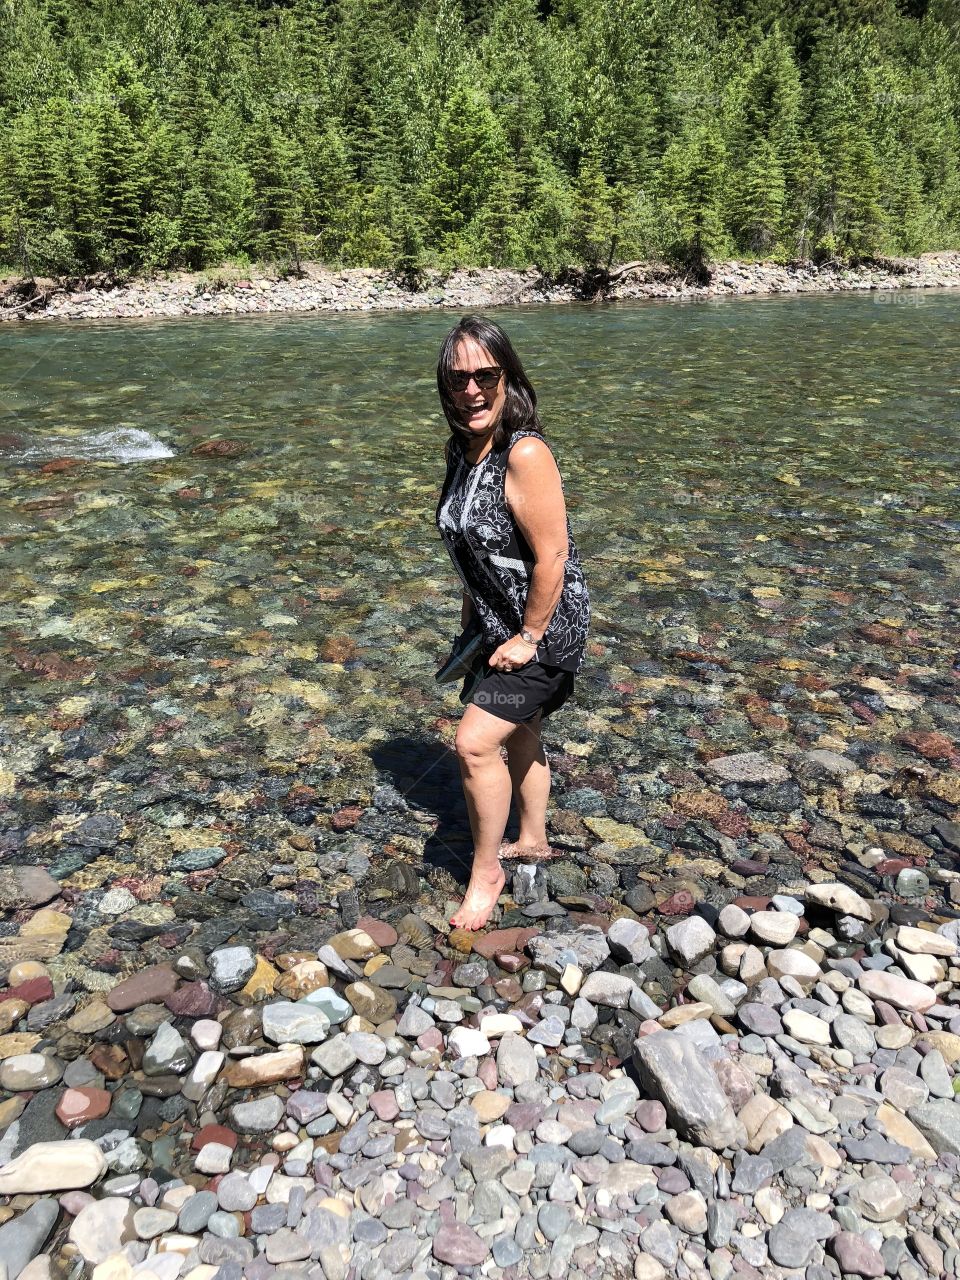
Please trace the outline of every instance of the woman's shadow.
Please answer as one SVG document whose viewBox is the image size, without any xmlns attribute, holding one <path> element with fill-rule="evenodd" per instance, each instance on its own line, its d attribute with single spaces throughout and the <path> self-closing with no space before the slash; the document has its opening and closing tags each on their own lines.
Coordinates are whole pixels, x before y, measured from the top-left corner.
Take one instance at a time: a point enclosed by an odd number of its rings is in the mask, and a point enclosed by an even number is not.
<svg viewBox="0 0 960 1280">
<path fill-rule="evenodd" d="M 473 841 L 457 758 L 452 748 L 436 740 L 430 741 L 406 735 L 398 735 L 373 745 L 370 755 L 381 779 L 390 783 L 403 798 L 409 810 L 420 810 L 438 818 L 437 828 L 426 838 L 423 850 L 423 873 L 428 880 L 433 879 L 431 872 L 439 873 L 436 879 L 439 888 L 449 875 L 462 889 L 468 883 L 472 863 Z M 505 839 L 513 838 L 505 833 Z"/>
</svg>

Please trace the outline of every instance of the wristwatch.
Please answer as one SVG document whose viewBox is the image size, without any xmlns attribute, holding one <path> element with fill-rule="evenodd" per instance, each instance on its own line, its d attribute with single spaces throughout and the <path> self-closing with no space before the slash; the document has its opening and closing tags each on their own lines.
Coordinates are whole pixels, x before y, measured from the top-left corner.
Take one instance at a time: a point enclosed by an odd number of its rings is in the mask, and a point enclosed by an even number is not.
<svg viewBox="0 0 960 1280">
<path fill-rule="evenodd" d="M 532 645 L 536 648 L 539 642 L 535 640 L 526 627 L 521 628 L 521 638 L 527 643 Z"/>
</svg>

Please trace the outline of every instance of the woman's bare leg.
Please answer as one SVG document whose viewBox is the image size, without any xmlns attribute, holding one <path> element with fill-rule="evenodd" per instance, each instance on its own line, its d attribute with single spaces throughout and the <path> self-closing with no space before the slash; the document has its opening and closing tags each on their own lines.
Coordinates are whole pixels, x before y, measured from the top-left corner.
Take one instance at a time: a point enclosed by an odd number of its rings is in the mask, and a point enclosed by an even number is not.
<svg viewBox="0 0 960 1280">
<path fill-rule="evenodd" d="M 547 843 L 545 822 L 551 783 L 551 774 L 540 736 L 542 714 L 539 710 L 533 720 L 526 724 L 520 724 L 506 742 L 509 772 L 519 817 L 519 834 L 517 844 L 527 848 Z"/>
<path fill-rule="evenodd" d="M 451 918 L 451 925 L 470 930 L 481 929 L 487 923 L 505 884 L 505 877 L 499 859 L 499 849 L 508 820 L 511 795 L 511 777 L 500 751 L 516 728 L 514 724 L 498 717 L 475 704 L 468 704 L 460 723 L 455 744 L 474 842 L 474 854 L 471 878 L 463 902 Z"/>
</svg>

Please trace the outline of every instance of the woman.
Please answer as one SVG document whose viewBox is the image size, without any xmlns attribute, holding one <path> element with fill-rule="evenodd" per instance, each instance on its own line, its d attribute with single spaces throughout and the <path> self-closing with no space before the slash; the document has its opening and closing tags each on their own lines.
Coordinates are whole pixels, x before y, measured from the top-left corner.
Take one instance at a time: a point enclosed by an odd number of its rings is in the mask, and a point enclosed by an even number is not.
<svg viewBox="0 0 960 1280">
<path fill-rule="evenodd" d="M 440 351 L 437 374 L 438 391 L 452 433 L 446 445 L 447 470 L 436 514 L 437 527 L 463 584 L 461 623 L 465 628 L 475 615 L 483 633 L 484 676 L 470 699 L 458 729 L 456 746 L 474 842 L 472 873 L 464 900 L 451 919 L 452 925 L 472 931 L 486 926 L 506 882 L 501 857 L 541 860 L 552 856 L 544 829 L 551 776 L 540 738 L 541 723 L 568 700 L 583 662 L 590 615 L 589 595 L 565 507 L 561 477 L 536 414 L 536 395 L 508 338 L 498 325 L 480 316 L 466 316 L 447 334 Z M 517 843 L 502 845 L 513 791 L 521 819 Z"/>
</svg>

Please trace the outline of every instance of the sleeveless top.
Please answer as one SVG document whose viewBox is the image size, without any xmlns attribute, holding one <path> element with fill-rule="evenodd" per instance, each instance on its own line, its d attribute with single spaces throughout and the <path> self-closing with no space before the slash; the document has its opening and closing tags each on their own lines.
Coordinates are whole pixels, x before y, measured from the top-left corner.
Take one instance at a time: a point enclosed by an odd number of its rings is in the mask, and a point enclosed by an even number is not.
<svg viewBox="0 0 960 1280">
<path fill-rule="evenodd" d="M 451 434 L 446 473 L 436 513 L 436 522 L 440 535 L 472 603 L 483 633 L 483 649 L 488 654 L 521 630 L 531 574 L 536 558 L 505 501 L 505 480 L 509 450 L 516 441 L 530 434 L 547 443 L 541 433 L 533 429 L 514 430 L 503 449 L 491 449 L 479 463 L 469 464 L 459 436 Z M 583 664 L 590 614 L 590 602 L 580 559 L 567 514 L 568 553 L 564 568 L 563 588 L 550 622 L 536 649 L 535 661 L 577 673 Z"/>
</svg>

